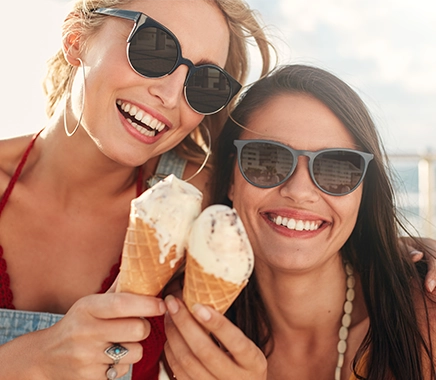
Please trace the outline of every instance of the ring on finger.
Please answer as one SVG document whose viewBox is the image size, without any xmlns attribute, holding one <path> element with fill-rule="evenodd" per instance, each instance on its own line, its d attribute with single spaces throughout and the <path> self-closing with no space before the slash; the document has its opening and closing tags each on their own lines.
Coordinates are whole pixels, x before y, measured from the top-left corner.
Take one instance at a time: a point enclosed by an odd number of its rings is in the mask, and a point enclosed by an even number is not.
<svg viewBox="0 0 436 380">
<path fill-rule="evenodd" d="M 110 364 L 109 367 L 106 372 L 106 376 L 108 380 L 115 380 L 118 374 L 116 368 L 115 370 L 114 364 Z"/>
<path fill-rule="evenodd" d="M 107 348 L 104 352 L 108 357 L 112 359 L 114 363 L 113 362 L 114 365 L 118 364 L 121 359 L 128 354 L 129 350 L 121 345 L 117 343 L 114 343 L 113 345 Z"/>
<path fill-rule="evenodd" d="M 104 352 L 107 356 L 113 360 L 113 364 L 110 364 L 109 367 L 106 372 L 106 376 L 108 380 L 115 380 L 118 374 L 117 371 L 114 366 L 119 363 L 119 362 L 122 358 L 128 354 L 129 350 L 121 345 L 117 343 L 116 343 L 111 346 L 107 348 Z"/>
</svg>

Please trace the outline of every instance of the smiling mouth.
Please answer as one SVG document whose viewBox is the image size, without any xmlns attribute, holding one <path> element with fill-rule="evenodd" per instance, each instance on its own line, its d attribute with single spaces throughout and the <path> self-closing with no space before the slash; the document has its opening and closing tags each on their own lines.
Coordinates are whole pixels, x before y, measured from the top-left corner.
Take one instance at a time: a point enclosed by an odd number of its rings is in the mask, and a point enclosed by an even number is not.
<svg viewBox="0 0 436 380">
<path fill-rule="evenodd" d="M 274 216 L 269 214 L 269 220 L 276 224 L 276 225 L 283 226 L 291 230 L 300 231 L 314 231 L 318 230 L 323 223 L 322 221 L 314 221 L 302 220 L 291 218 L 283 217 L 278 215 Z"/>
<path fill-rule="evenodd" d="M 162 122 L 153 117 L 149 114 L 135 106 L 125 101 L 117 100 L 117 107 L 120 112 L 124 117 L 137 131 L 146 136 L 153 137 L 157 135 L 165 129 L 166 125 Z"/>
</svg>

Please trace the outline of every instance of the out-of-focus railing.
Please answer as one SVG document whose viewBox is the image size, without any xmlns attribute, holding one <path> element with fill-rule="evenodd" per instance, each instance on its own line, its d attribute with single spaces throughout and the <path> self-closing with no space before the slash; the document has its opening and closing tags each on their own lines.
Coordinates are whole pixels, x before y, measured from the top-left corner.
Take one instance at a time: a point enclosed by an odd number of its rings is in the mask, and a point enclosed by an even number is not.
<svg viewBox="0 0 436 380">
<path fill-rule="evenodd" d="M 400 177 L 404 176 L 409 178 L 402 183 L 398 183 L 396 187 L 396 193 L 399 200 L 399 207 L 404 214 L 421 236 L 436 238 L 436 218 L 435 199 L 436 201 L 435 183 L 436 153 L 432 152 L 418 154 L 389 154 L 389 160 Z M 409 173 L 400 168 L 409 165 Z"/>
</svg>

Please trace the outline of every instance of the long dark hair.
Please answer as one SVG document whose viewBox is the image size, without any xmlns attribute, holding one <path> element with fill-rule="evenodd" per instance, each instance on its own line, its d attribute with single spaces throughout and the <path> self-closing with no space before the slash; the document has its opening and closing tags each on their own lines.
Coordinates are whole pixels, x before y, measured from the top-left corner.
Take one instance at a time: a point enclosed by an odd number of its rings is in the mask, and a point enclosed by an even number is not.
<svg viewBox="0 0 436 380">
<path fill-rule="evenodd" d="M 386 156 L 381 144 L 376 128 L 364 103 L 352 88 L 335 76 L 321 69 L 303 65 L 288 65 L 276 69 L 271 74 L 255 83 L 244 95 L 224 127 L 219 139 L 215 158 L 214 193 L 213 202 L 231 205 L 227 193 L 235 163 L 235 149 L 232 141 L 238 138 L 243 130 L 239 125 L 247 126 L 254 111 L 281 94 L 297 93 L 306 94 L 318 99 L 336 115 L 353 136 L 359 149 L 374 154 L 374 158 L 370 165 L 364 182 L 362 199 L 356 225 L 341 251 L 344 258 L 349 261 L 361 278 L 363 293 L 370 321 L 370 327 L 354 359 L 353 370 L 358 378 L 365 379 L 356 369 L 359 361 L 366 354 L 366 380 L 384 380 L 391 377 L 403 380 L 424 380 L 423 359 L 433 361 L 431 342 L 419 329 L 412 293 L 420 293 L 424 302 L 426 297 L 422 284 L 422 275 L 426 270 L 425 264 L 414 265 L 405 249 L 400 249 L 398 238 L 400 231 L 407 232 L 396 214 L 394 194 L 387 167 Z M 274 349 L 270 320 L 259 293 L 255 272 L 231 310 L 237 324 L 264 352 L 267 345 Z M 431 363 L 432 379 L 436 378 L 435 365 Z M 426 331 L 430 331 L 429 318 Z"/>
</svg>

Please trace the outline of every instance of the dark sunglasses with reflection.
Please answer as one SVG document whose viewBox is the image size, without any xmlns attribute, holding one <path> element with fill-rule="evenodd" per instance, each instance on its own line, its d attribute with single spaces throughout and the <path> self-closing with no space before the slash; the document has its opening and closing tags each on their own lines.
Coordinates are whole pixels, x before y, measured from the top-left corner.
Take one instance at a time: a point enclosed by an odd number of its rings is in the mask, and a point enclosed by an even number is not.
<svg viewBox="0 0 436 380">
<path fill-rule="evenodd" d="M 184 95 L 187 102 L 192 109 L 198 113 L 206 115 L 213 114 L 222 110 L 241 89 L 241 85 L 229 74 L 217 65 L 211 64 L 194 65 L 192 61 L 183 57 L 180 44 L 176 37 L 168 28 L 141 12 L 111 8 L 99 8 L 92 11 L 97 14 L 117 17 L 133 21 L 134 26 L 127 40 L 127 55 L 130 65 L 135 72 L 146 78 L 160 78 L 171 74 L 181 65 L 186 65 L 189 69 L 184 85 Z"/>
<path fill-rule="evenodd" d="M 297 150 L 278 142 L 267 140 L 235 140 L 234 144 L 237 149 L 238 166 L 243 177 L 252 185 L 261 188 L 272 188 L 280 185 L 289 179 L 297 166 L 299 156 L 305 156 L 309 158 L 308 165 L 310 176 L 315 185 L 324 193 L 335 196 L 341 196 L 353 192 L 363 180 L 370 162 L 373 158 L 373 154 L 351 149 L 338 148 L 315 151 Z"/>
</svg>

